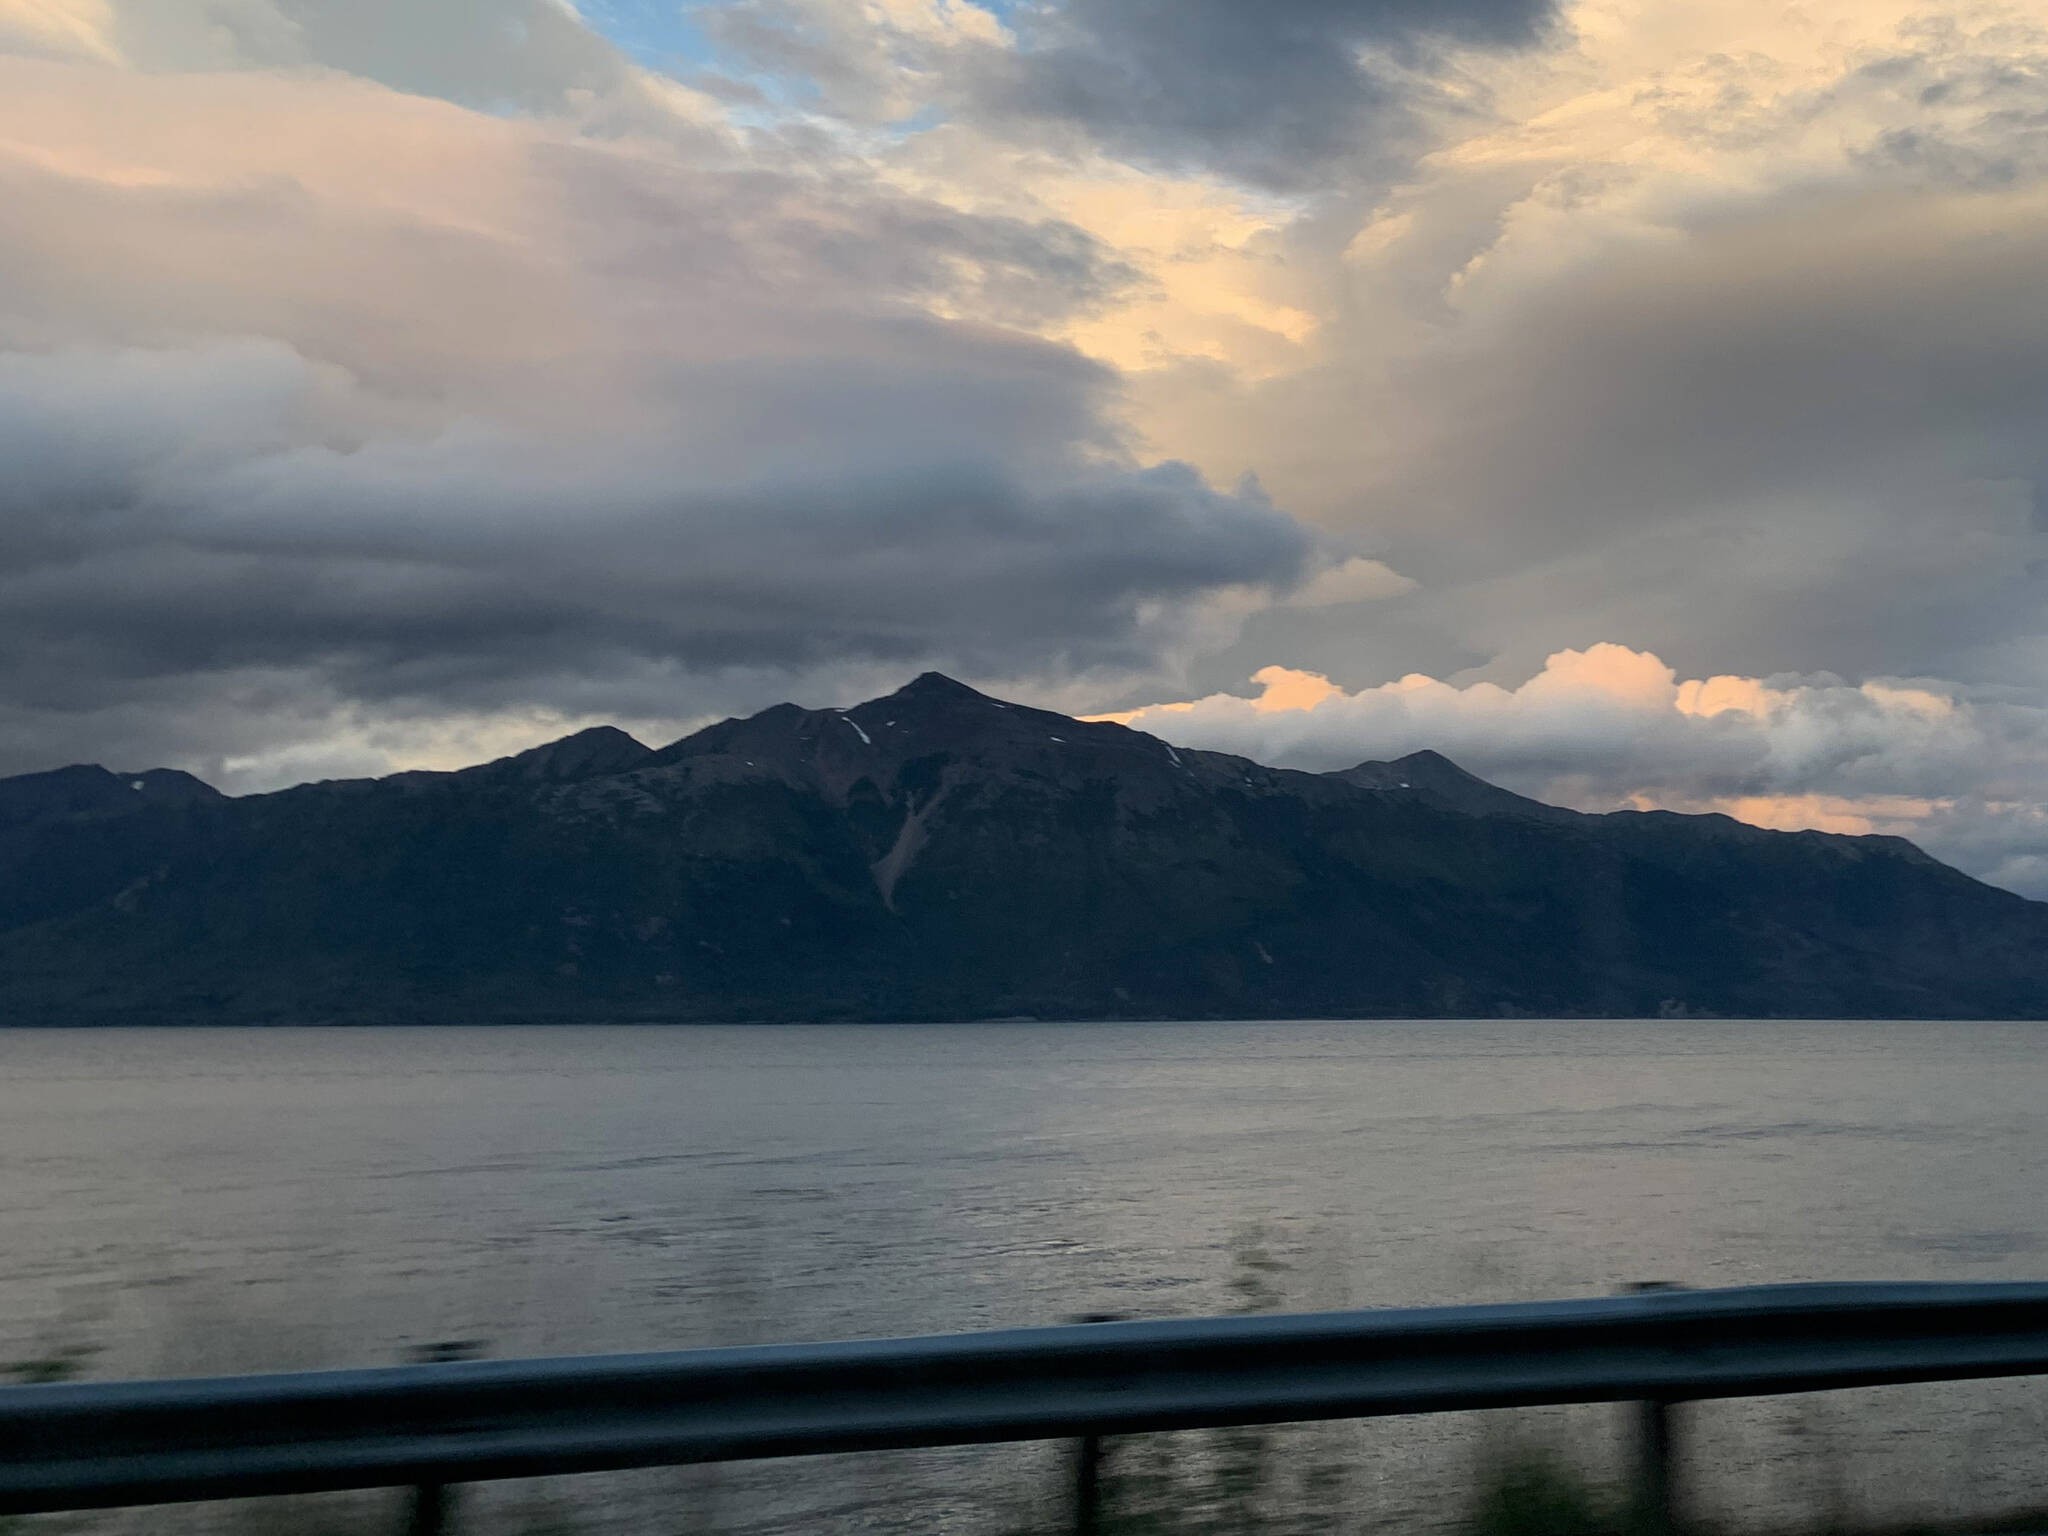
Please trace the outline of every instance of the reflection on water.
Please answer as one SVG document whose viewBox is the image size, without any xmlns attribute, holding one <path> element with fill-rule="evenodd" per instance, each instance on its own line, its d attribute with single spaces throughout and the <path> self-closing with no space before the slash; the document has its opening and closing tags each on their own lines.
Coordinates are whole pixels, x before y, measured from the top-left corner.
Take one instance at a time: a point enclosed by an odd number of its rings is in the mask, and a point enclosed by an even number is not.
<svg viewBox="0 0 2048 1536">
<path fill-rule="evenodd" d="M 926 1332 L 1051 1322 L 1091 1311 L 1147 1316 L 1599 1294 L 1645 1278 L 1714 1285 L 1814 1279 L 2040 1278 L 2048 1073 L 2041 1026 L 2023 1024 L 1482 1022 L 322 1031 L 0 1031 L 0 1361 L 92 1349 L 92 1375 L 192 1373 L 394 1360 L 422 1340 L 482 1337 L 505 1355 Z M 2033 1502 L 2041 1393 L 2030 1383 L 1908 1389 L 1696 1410 L 1699 1451 L 1716 1505 L 1766 1518 Z M 558 1485 L 588 1528 L 842 1529 L 1003 1530 L 1055 1476 L 1055 1447 L 641 1475 L 601 1484 Z M 1274 1445 L 1326 1482 L 1273 1498 L 1342 1509 L 1363 1525 L 1441 1526 L 1478 1449 L 1506 1434 L 1560 1438 L 1596 1463 L 1609 1452 L 1611 1411 L 1570 1411 L 1273 1432 Z"/>
</svg>

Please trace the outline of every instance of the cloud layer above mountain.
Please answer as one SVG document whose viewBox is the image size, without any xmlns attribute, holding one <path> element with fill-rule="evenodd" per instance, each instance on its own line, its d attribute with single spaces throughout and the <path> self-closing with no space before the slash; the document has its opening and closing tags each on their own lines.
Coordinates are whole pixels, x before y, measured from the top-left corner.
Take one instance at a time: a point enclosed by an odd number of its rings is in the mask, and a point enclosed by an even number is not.
<svg viewBox="0 0 2048 1536">
<path fill-rule="evenodd" d="M 1311 561 L 1313 538 L 1254 491 L 1216 490 L 1182 464 L 1139 460 L 1110 416 L 1118 384 L 1110 370 L 1033 328 L 1098 305 L 1135 277 L 1109 249 L 1068 222 L 966 213 L 892 187 L 836 154 L 732 143 L 678 115 L 655 138 L 469 111 L 335 73 L 139 73 L 99 64 L 0 59 L 0 137 L 29 151 L 0 158 L 0 444 L 11 470 L 0 490 L 0 692 L 16 710 L 11 756 L 35 757 L 53 708 L 81 717 L 159 689 L 177 711 L 258 678 L 274 691 L 290 679 L 365 709 L 480 710 L 541 704 L 661 717 L 691 703 L 678 675 L 944 663 L 970 671 L 1149 665 L 1174 634 L 1180 606 L 1222 587 L 1290 588 Z"/>
<path fill-rule="evenodd" d="M 2048 27 L 2032 8 L 1951 0 L 1731 0 L 1678 10 L 1634 0 L 1294 0 L 1261 8 L 1206 0 L 713 0 L 683 8 L 534 0 L 0 0 L 0 772 L 77 759 L 185 765 L 236 788 L 488 754 L 599 718 L 658 734 L 787 696 L 842 703 L 927 666 L 1080 712 L 1199 701 L 1149 716 L 1167 736 L 1325 766 L 1425 745 L 1571 803 L 1718 807 L 1767 823 L 1905 829 L 1971 870 L 2045 894 L 2048 518 Z"/>
<path fill-rule="evenodd" d="M 1232 752 L 1279 765 L 1326 771 L 1427 749 L 1444 752 L 1469 769 L 1536 798 L 1591 811 L 1662 808 L 1725 813 L 1759 825 L 1910 836 L 1943 858 L 1977 866 L 2001 882 L 2035 889 L 2048 883 L 2048 821 L 2034 797 L 2048 737 L 2048 709 L 2011 701 L 1971 701 L 1921 681 L 1723 675 L 1683 680 L 1658 657 L 1608 642 L 1552 654 L 1535 674 L 1510 687 L 1482 681 L 1459 686 L 1420 673 L 1349 692 L 1318 674 L 1276 667 L 1261 670 L 1253 698 L 1222 694 L 1120 714 L 1121 721 L 1182 745 Z"/>
</svg>

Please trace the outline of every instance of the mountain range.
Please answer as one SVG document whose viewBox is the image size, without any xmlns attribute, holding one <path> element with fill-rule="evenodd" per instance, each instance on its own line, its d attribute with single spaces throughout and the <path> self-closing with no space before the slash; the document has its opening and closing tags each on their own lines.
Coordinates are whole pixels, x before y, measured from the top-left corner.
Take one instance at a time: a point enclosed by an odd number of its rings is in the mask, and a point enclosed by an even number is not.
<svg viewBox="0 0 2048 1536">
<path fill-rule="evenodd" d="M 2048 1016 L 2048 906 L 1975 881 L 1897 838 L 1763 830 L 1722 817 L 1631 811 L 1586 815 L 1513 795 L 1429 751 L 1325 774 L 1278 769 L 992 698 L 935 673 L 849 710 L 778 707 L 711 726 L 658 751 L 605 727 L 470 769 L 318 783 L 232 799 L 173 769 L 123 775 L 88 765 L 0 780 L 0 1018 L 12 1023 L 753 1020 L 1545 1015 Z"/>
</svg>

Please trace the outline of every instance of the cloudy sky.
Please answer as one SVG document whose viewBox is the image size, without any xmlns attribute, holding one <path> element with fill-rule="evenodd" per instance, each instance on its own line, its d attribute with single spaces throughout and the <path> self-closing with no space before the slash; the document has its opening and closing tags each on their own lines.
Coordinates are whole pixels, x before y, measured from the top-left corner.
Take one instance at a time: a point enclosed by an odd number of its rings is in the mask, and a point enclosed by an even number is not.
<svg viewBox="0 0 2048 1536">
<path fill-rule="evenodd" d="M 1767 825 L 1900 832 L 1983 877 L 2048 897 L 2048 20 L 2039 7 L 1853 0 L 581 0 L 0 0 L 0 773 L 79 761 L 188 767 L 228 789 L 478 760 L 603 719 L 660 742 L 705 719 L 777 702 L 850 703 L 930 666 L 1054 708 L 1123 715 L 1174 740 L 1319 769 L 1432 745 L 1513 787 L 1579 806 L 1720 809 Z"/>
</svg>

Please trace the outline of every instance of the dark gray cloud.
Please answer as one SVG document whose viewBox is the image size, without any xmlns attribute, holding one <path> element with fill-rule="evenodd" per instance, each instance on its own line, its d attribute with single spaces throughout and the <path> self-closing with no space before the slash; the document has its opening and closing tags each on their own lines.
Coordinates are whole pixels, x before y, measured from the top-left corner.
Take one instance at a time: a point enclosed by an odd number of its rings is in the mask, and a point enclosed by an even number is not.
<svg viewBox="0 0 2048 1536">
<path fill-rule="evenodd" d="M 1219 495 L 1179 465 L 1137 470 L 974 451 L 976 429 L 1009 412 L 1021 381 L 998 374 L 989 387 L 961 370 L 892 376 L 873 360 L 811 376 L 799 358 L 786 378 L 741 374 L 680 379 L 672 404 L 729 393 L 678 441 L 584 428 L 572 441 L 468 423 L 414 439 L 378 439 L 339 448 L 279 441 L 275 400 L 311 384 L 305 361 L 269 343 L 187 354 L 92 352 L 0 363 L 0 447 L 23 472 L 1 500 L 6 574 L 0 577 L 0 673 L 13 696 L 79 697 L 140 678 L 318 665 L 334 687 L 361 701 L 403 696 L 453 708 L 530 704 L 533 677 L 574 671 L 602 678 L 656 659 L 708 670 L 748 665 L 802 670 L 845 657 L 947 662 L 977 670 L 1143 664 L 1149 657 L 1142 608 L 1230 583 L 1291 581 L 1308 552 L 1304 533 L 1256 496 Z M 193 462 L 194 423 L 238 415 L 247 427 Z M 780 466 L 746 470 L 756 435 L 779 421 Z M 874 436 L 907 415 L 934 435 L 925 445 Z M 71 419 L 79 399 L 94 402 L 90 423 Z"/>
<path fill-rule="evenodd" d="M 972 86 L 976 108 L 1003 117 L 1062 125 L 1117 154 L 1176 169 L 1209 170 L 1277 189 L 1311 188 L 1327 181 L 1334 165 L 1345 160 L 1372 160 L 1410 133 L 1400 114 L 1411 96 L 1427 93 L 1433 53 L 1448 44 L 1494 48 L 1526 46 L 1541 36 L 1551 16 L 1550 0 L 1278 0 L 1258 5 L 1229 0 L 1070 0 L 1026 11 L 1017 21 L 1021 46 L 1015 53 L 980 55 Z"/>
<path fill-rule="evenodd" d="M 1361 167 L 1381 175 L 1421 145 L 1412 110 L 1428 100 L 1443 104 L 1440 86 L 1447 49 L 1519 49 L 1543 39 L 1554 16 L 1553 0 L 1281 0 L 1052 0 L 1002 10 L 1011 34 L 1000 43 L 977 29 L 908 24 L 893 10 L 871 19 L 831 0 L 721 0 L 698 13 L 728 58 L 742 59 L 798 100 L 856 120 L 882 121 L 935 112 L 1060 150 L 1101 150 L 1146 166 L 1221 175 L 1272 190 L 1299 191 L 1354 178 Z"/>
<path fill-rule="evenodd" d="M 491 713 L 683 718 L 725 700 L 721 677 L 749 676 L 748 702 L 865 668 L 1059 676 L 1151 665 L 1176 640 L 1179 611 L 1221 587 L 1293 584 L 1311 556 L 1311 536 L 1254 490 L 1219 493 L 1184 465 L 1141 465 L 1123 441 L 1113 373 L 1022 328 L 1090 311 L 1132 279 L 1114 254 L 1070 224 L 971 214 L 894 190 L 838 159 L 658 154 L 435 105 L 420 124 L 355 82 L 148 80 L 36 65 L 19 74 L 13 100 L 96 89 L 149 96 L 188 133 L 146 178 L 152 143 L 68 145 L 57 161 L 0 159 L 0 714 L 0 772 L 96 751 L 131 765 L 189 748 L 187 721 L 233 715 L 232 699 L 298 691 L 271 744 L 305 731 L 306 709 L 423 717 Z M 290 174 L 263 174 L 263 127 L 310 107 L 365 135 L 278 147 Z M 244 719 L 227 735 L 260 752 L 264 729 Z"/>
</svg>

